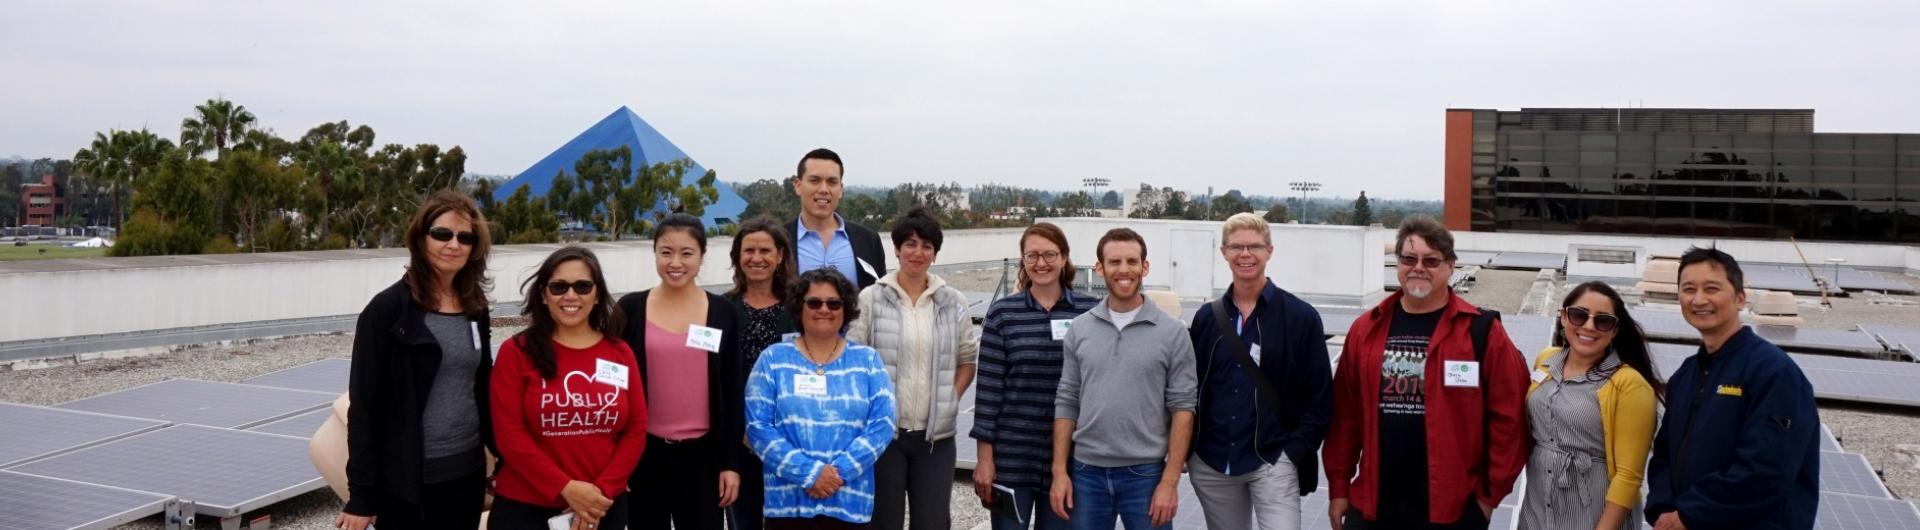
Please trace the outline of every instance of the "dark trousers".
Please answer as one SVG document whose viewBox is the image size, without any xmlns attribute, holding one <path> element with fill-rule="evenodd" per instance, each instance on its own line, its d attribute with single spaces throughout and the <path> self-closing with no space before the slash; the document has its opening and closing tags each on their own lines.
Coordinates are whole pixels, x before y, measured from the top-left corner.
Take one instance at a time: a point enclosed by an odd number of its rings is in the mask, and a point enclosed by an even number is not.
<svg viewBox="0 0 1920 530">
<path fill-rule="evenodd" d="M 411 503 L 392 496 L 383 496 L 377 526 L 382 529 L 406 530 L 413 529 L 477 528 L 485 499 L 486 477 L 481 469 L 469 476 L 446 482 L 426 484 L 422 486 L 420 503 Z"/>
<path fill-rule="evenodd" d="M 735 503 L 727 511 L 728 522 L 730 530 L 762 530 L 765 497 L 764 486 L 763 464 L 756 456 L 749 454 L 741 459 L 739 495 Z"/>
<path fill-rule="evenodd" d="M 489 515 L 488 522 L 488 530 L 547 530 L 549 518 L 560 515 L 566 509 L 539 507 L 496 495 Z M 622 530 L 628 526 L 626 520 L 628 495 L 622 494 L 614 498 L 614 502 L 594 530 Z M 451 526 L 438 528 L 473 528 L 474 524 L 464 527 L 455 527 Z"/>
<path fill-rule="evenodd" d="M 934 442 L 927 442 L 925 431 L 901 430 L 883 452 L 875 466 L 875 482 L 873 523 L 877 530 L 902 530 L 906 528 L 908 512 L 912 513 L 910 529 L 916 530 L 949 529 L 956 454 L 955 439 L 949 438 Z"/>
<path fill-rule="evenodd" d="M 1490 523 L 1474 500 L 1470 498 L 1467 506 L 1458 520 L 1448 523 L 1419 523 L 1407 524 L 1388 522 L 1368 521 L 1364 519 L 1358 509 L 1349 508 L 1342 520 L 1343 528 L 1350 530 L 1487 530 Z"/>
<path fill-rule="evenodd" d="M 628 515 L 629 525 L 636 530 L 722 530 L 724 517 L 719 504 L 718 470 L 714 464 L 713 452 L 718 450 L 716 436 L 711 433 L 700 438 L 674 443 L 650 435 L 641 461 L 630 479 L 630 489 L 633 498 Z"/>
<path fill-rule="evenodd" d="M 870 523 L 852 523 L 824 516 L 816 516 L 809 518 L 767 518 L 765 528 L 769 530 L 871 530 L 875 527 Z"/>
</svg>

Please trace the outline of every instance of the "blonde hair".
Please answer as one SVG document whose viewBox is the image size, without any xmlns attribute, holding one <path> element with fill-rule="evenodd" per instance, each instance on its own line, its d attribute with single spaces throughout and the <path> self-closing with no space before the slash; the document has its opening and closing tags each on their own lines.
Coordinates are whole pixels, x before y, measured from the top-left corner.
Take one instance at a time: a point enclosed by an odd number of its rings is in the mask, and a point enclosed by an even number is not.
<svg viewBox="0 0 1920 530">
<path fill-rule="evenodd" d="M 1234 230 L 1252 230 L 1259 234 L 1269 245 L 1272 243 L 1270 229 L 1266 220 L 1249 212 L 1242 212 L 1229 217 L 1222 225 L 1221 237 L 1222 245 Z"/>
</svg>

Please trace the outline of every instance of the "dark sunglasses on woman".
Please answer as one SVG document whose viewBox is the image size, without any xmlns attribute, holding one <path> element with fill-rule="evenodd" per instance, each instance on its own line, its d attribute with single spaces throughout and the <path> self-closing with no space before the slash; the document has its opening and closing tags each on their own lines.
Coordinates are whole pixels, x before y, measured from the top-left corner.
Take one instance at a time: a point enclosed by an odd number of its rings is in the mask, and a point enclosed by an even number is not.
<svg viewBox="0 0 1920 530">
<path fill-rule="evenodd" d="M 427 235 L 437 241 L 446 242 L 457 238 L 462 245 L 471 246 L 477 245 L 478 237 L 475 232 L 467 231 L 456 232 L 449 228 L 443 227 L 433 227 L 427 233 Z"/>
<path fill-rule="evenodd" d="M 548 283 L 547 286 L 548 293 L 553 296 L 564 296 L 570 287 L 577 294 L 583 296 L 591 295 L 595 289 L 595 283 L 589 280 L 578 280 L 571 282 L 556 280 Z"/>
<path fill-rule="evenodd" d="M 1593 315 L 1589 310 L 1579 307 L 1568 307 L 1562 309 L 1569 323 L 1576 328 L 1584 327 L 1590 318 L 1594 321 L 1594 329 L 1603 332 L 1612 332 L 1617 326 L 1620 320 L 1616 316 L 1607 314 Z"/>
<path fill-rule="evenodd" d="M 844 302 L 839 299 L 825 299 L 814 297 L 809 297 L 804 299 L 804 303 L 807 308 L 811 310 L 818 310 L 825 306 L 828 310 L 838 311 L 843 308 Z"/>
</svg>

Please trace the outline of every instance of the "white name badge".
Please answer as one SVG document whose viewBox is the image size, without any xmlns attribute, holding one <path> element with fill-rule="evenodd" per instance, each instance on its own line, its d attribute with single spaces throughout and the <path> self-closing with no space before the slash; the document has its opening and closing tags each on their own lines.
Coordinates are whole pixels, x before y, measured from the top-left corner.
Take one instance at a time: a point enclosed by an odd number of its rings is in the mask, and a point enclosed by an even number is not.
<svg viewBox="0 0 1920 530">
<path fill-rule="evenodd" d="M 1262 361 L 1262 349 L 1261 345 L 1256 343 L 1249 346 L 1249 355 L 1256 364 L 1260 364 Z"/>
<path fill-rule="evenodd" d="M 723 332 L 719 329 L 698 325 L 690 325 L 687 337 L 686 346 L 712 352 L 719 352 Z"/>
<path fill-rule="evenodd" d="M 1543 370 L 1538 370 L 1531 372 L 1530 377 L 1533 383 L 1540 383 L 1545 381 L 1550 375 Z"/>
<path fill-rule="evenodd" d="M 802 396 L 822 397 L 827 395 L 827 385 L 825 376 L 821 375 L 807 374 L 795 374 L 794 383 L 796 393 Z"/>
<path fill-rule="evenodd" d="M 481 341 L 481 337 L 477 322 L 470 322 L 471 334 L 473 346 L 477 351 L 483 348 Z"/>
<path fill-rule="evenodd" d="M 1444 370 L 1444 387 L 1477 387 L 1479 383 L 1479 363 L 1472 361 L 1445 361 Z"/>
<path fill-rule="evenodd" d="M 602 359 L 596 359 L 596 372 L 592 379 L 611 385 L 622 390 L 628 389 L 629 377 L 627 366 Z"/>
<path fill-rule="evenodd" d="M 1051 335 L 1053 340 L 1064 340 L 1072 324 L 1072 320 L 1068 319 L 1056 319 L 1051 321 L 1050 330 L 1051 328 Z"/>
<path fill-rule="evenodd" d="M 799 337 L 799 333 L 795 332 L 789 332 L 791 333 L 786 333 L 781 336 L 780 341 L 784 343 L 791 343 Z"/>
</svg>

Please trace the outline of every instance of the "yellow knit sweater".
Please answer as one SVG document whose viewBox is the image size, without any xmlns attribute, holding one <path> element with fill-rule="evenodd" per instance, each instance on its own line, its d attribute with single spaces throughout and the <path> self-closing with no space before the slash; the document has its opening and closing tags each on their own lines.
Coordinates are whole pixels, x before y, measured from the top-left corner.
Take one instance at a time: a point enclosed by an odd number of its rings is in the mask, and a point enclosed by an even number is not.
<svg viewBox="0 0 1920 530">
<path fill-rule="evenodd" d="M 1657 399 L 1652 388 L 1643 376 L 1631 366 L 1622 365 L 1597 392 L 1601 416 L 1606 461 L 1610 479 L 1605 501 L 1631 510 L 1638 502 L 1645 469 L 1657 422 Z M 1561 348 L 1551 346 L 1539 352 L 1533 370 L 1538 373 L 1529 388 L 1528 394 L 1538 387 L 1546 369 L 1546 361 L 1561 352 Z"/>
</svg>

